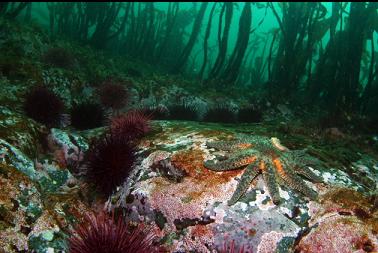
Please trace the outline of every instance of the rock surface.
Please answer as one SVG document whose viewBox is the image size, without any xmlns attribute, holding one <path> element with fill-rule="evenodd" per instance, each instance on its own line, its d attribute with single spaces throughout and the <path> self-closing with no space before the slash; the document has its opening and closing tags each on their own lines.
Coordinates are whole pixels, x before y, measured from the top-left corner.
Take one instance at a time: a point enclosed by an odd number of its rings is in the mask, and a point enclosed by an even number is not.
<svg viewBox="0 0 378 253">
<path fill-rule="evenodd" d="M 372 182 L 377 171 L 376 160 L 367 154 L 350 167 L 355 172 L 364 171 L 365 181 L 355 181 L 345 170 L 334 167 L 312 169 L 323 178 L 324 183 L 310 184 L 320 195 L 319 201 L 309 201 L 287 188 L 281 188 L 280 193 L 283 203 L 277 206 L 273 204 L 261 177 L 254 181 L 244 197 L 233 206 L 228 206 L 227 201 L 232 195 L 243 170 L 220 172 L 210 171 L 203 166 L 203 162 L 223 154 L 207 147 L 206 141 L 231 139 L 238 133 L 272 136 L 271 128 L 258 125 L 227 126 L 179 121 L 155 121 L 161 130 L 146 137 L 139 143 L 138 161 L 131 176 L 107 202 L 108 208 L 120 208 L 126 211 L 128 221 L 142 221 L 152 226 L 161 243 L 168 252 L 221 252 L 224 247 L 232 242 L 236 249 L 244 248 L 244 252 L 293 252 L 295 248 L 299 252 L 376 252 L 378 248 L 377 234 L 378 214 L 364 182 Z M 37 158 L 27 151 L 26 145 L 11 141 L 12 137 L 28 133 L 27 129 L 34 129 L 33 123 L 27 128 L 7 128 L 0 140 L 0 218 L 0 250 L 7 252 L 29 251 L 42 252 L 67 252 L 66 239 L 74 225 L 82 219 L 84 213 L 97 210 L 101 200 L 89 201 L 85 198 L 85 185 L 72 169 L 74 164 L 80 164 L 83 153 L 87 150 L 90 137 L 102 131 L 73 132 L 68 130 L 53 129 L 45 136 L 49 149 Z M 2 117 L 13 114 L 8 110 Z"/>
</svg>

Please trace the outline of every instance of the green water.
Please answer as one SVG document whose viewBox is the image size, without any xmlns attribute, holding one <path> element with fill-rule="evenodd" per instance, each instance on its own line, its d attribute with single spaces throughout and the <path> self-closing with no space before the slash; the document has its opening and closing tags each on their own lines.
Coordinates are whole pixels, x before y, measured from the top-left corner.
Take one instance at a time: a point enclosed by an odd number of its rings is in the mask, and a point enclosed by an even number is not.
<svg viewBox="0 0 378 253">
<path fill-rule="evenodd" d="M 378 17 L 376 3 L 337 3 L 327 2 L 297 3 L 272 3 L 268 2 L 250 3 L 195 2 L 113 3 L 10 3 L 6 2 L 1 5 L 3 35 L 1 73 L 4 78 L 30 84 L 45 85 L 63 99 L 63 114 L 79 103 L 98 103 L 100 84 L 118 82 L 134 95 L 134 101 L 120 102 L 122 106 L 110 109 L 124 111 L 131 108 L 164 109 L 167 115 L 159 118 L 186 119 L 229 123 L 236 122 L 258 122 L 276 112 L 300 118 L 320 128 L 336 128 L 353 133 L 376 134 L 378 90 L 376 58 Z M 101 108 L 94 106 L 90 110 L 98 112 L 100 120 Z M 11 99 L 4 90 L 4 98 Z M 92 123 L 91 128 L 102 124 Z M 75 110 L 77 116 L 84 112 Z M 205 115 L 212 109 L 213 115 Z"/>
</svg>

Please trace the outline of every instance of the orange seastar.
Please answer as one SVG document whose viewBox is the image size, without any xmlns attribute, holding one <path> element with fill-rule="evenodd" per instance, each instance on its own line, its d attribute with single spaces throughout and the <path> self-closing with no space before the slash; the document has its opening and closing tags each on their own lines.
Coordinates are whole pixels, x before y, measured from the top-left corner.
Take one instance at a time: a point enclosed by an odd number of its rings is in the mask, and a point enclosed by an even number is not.
<svg viewBox="0 0 378 253">
<path fill-rule="evenodd" d="M 298 174 L 303 176 L 312 181 L 317 182 L 322 182 L 322 179 L 311 171 L 307 166 L 312 165 L 321 165 L 319 160 L 307 154 L 302 150 L 290 150 L 281 144 L 277 138 L 270 138 L 263 136 L 253 136 L 251 137 L 245 137 L 232 141 L 207 142 L 208 147 L 226 151 L 232 151 L 231 156 L 225 160 L 215 162 L 213 161 L 205 161 L 204 166 L 209 169 L 215 171 L 220 172 L 239 169 L 246 166 L 245 170 L 232 197 L 228 202 L 229 205 L 233 205 L 244 195 L 253 179 L 261 174 L 274 204 L 280 204 L 280 197 L 278 188 L 278 184 L 283 185 L 299 192 L 312 199 L 317 199 L 317 193 L 306 185 Z"/>
</svg>

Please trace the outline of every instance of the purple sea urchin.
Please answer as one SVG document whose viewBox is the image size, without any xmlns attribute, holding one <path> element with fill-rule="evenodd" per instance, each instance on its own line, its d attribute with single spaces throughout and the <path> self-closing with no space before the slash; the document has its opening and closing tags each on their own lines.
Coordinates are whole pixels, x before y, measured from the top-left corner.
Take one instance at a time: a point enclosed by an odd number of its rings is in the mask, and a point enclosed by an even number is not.
<svg viewBox="0 0 378 253">
<path fill-rule="evenodd" d="M 147 253 L 156 252 L 156 248 L 152 245 L 154 237 L 152 233 L 147 233 L 143 231 L 143 227 L 140 225 L 131 231 L 122 219 L 122 217 L 114 218 L 114 215 L 111 216 L 104 212 L 100 212 L 98 215 L 91 214 L 86 216 L 84 222 L 76 227 L 74 233 L 69 240 L 69 252 L 72 253 Z"/>
</svg>

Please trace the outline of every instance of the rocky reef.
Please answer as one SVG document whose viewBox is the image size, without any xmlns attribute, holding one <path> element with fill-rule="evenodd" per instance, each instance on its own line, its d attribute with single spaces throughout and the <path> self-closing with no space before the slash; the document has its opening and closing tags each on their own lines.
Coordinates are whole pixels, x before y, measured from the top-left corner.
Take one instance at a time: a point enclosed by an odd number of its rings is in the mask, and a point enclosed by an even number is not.
<svg viewBox="0 0 378 253">
<path fill-rule="evenodd" d="M 159 129 L 142 139 L 138 145 L 138 158 L 130 176 L 108 199 L 93 195 L 86 184 L 75 171 L 89 145 L 91 137 L 100 135 L 103 130 L 99 129 L 78 132 L 54 128 L 47 130 L 37 123 L 3 107 L 1 125 L 2 129 L 7 129 L 0 142 L 0 180 L 1 184 L 0 211 L 0 248 L 6 252 L 34 251 L 39 252 L 68 251 L 67 241 L 77 223 L 84 219 L 85 215 L 91 212 L 104 209 L 111 210 L 122 210 L 126 221 L 146 224 L 154 234 L 155 242 L 165 252 L 224 252 L 225 245 L 230 245 L 245 252 L 323 252 L 374 252 L 378 249 L 377 232 L 378 217 L 374 185 L 363 184 L 376 179 L 377 163 L 373 155 L 365 154 L 347 169 L 335 167 L 313 167 L 323 183 L 301 182 L 320 194 L 318 199 L 307 199 L 293 191 L 291 187 L 279 187 L 279 194 L 283 200 L 279 205 L 275 205 L 262 178 L 256 177 L 237 203 L 229 207 L 226 202 L 232 197 L 244 169 L 220 172 L 209 170 L 204 166 L 204 162 L 226 154 L 222 151 L 216 151 L 205 144 L 210 141 L 230 140 L 247 131 L 250 136 L 261 135 L 271 137 L 275 125 L 265 124 L 222 126 L 216 124 L 179 121 L 152 121 L 153 128 Z M 36 141 L 36 133 L 45 137 L 47 147 L 40 147 L 39 156 L 35 158 L 27 147 Z M 282 145 L 292 144 L 299 140 L 282 135 Z M 356 181 L 350 174 L 364 172 L 365 180 Z M 308 137 L 303 143 L 312 142 L 314 147 L 318 144 Z M 16 141 L 13 136 L 24 136 Z M 20 127 L 4 127 L 11 125 Z"/>
</svg>

